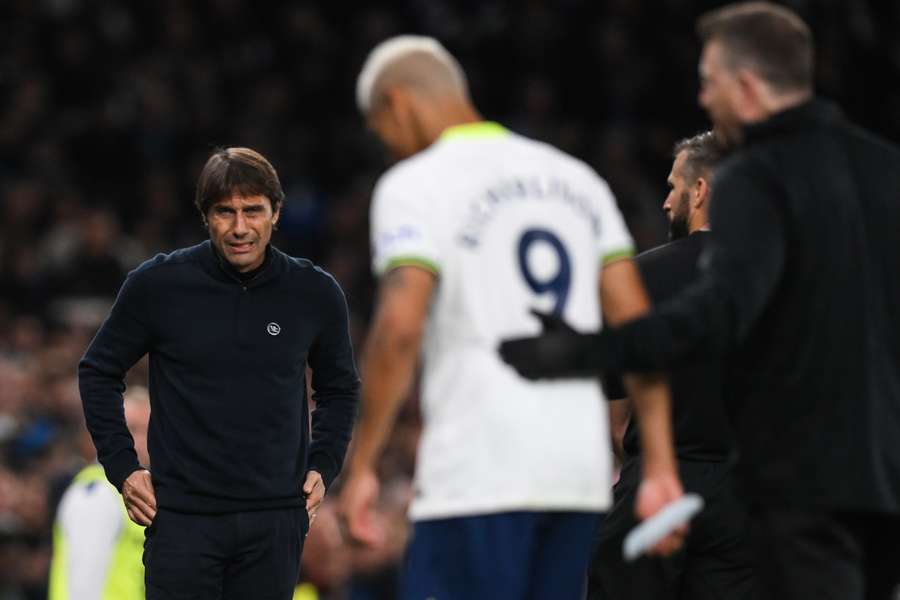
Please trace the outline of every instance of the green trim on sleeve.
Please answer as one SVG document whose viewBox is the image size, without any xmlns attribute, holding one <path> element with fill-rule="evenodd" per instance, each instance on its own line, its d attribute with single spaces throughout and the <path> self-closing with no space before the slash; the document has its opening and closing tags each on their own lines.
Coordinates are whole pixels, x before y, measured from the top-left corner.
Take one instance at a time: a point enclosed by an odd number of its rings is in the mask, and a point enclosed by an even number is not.
<svg viewBox="0 0 900 600">
<path fill-rule="evenodd" d="M 612 262 L 634 256 L 634 247 L 628 247 L 610 251 L 603 255 L 601 261 L 603 266 Z"/>
<path fill-rule="evenodd" d="M 391 270 L 399 267 L 408 266 L 418 267 L 426 270 L 436 275 L 440 274 L 440 268 L 438 264 L 428 259 L 418 256 L 411 256 L 401 256 L 390 259 L 387 264 L 382 270 L 382 274 L 386 273 Z"/>
</svg>

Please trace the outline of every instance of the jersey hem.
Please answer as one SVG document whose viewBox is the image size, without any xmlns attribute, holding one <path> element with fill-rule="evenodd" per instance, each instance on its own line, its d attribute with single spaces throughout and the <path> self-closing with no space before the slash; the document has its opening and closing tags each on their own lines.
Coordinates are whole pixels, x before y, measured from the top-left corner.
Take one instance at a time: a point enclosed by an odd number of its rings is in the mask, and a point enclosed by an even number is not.
<svg viewBox="0 0 900 600">
<path fill-rule="evenodd" d="M 518 500 L 501 501 L 493 500 L 489 503 L 436 503 L 430 502 L 425 506 L 417 506 L 414 502 L 409 511 L 408 516 L 411 521 L 435 520 L 440 519 L 509 512 L 524 511 L 544 512 L 549 511 L 576 512 L 601 512 L 610 508 L 612 504 L 611 493 L 604 497 L 592 502 L 586 501 L 583 497 L 546 499 Z"/>
</svg>

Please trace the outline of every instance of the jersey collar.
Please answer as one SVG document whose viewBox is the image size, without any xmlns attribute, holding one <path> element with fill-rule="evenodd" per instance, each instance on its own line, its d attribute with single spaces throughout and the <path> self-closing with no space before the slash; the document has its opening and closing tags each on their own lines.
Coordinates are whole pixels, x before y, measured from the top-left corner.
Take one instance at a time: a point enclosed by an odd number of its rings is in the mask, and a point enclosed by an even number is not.
<svg viewBox="0 0 900 600">
<path fill-rule="evenodd" d="M 491 121 L 479 121 L 481 122 L 468 123 L 452 126 L 444 130 L 440 137 L 441 140 L 465 139 L 481 139 L 503 137 L 510 134 L 509 130 L 498 123 Z"/>
</svg>

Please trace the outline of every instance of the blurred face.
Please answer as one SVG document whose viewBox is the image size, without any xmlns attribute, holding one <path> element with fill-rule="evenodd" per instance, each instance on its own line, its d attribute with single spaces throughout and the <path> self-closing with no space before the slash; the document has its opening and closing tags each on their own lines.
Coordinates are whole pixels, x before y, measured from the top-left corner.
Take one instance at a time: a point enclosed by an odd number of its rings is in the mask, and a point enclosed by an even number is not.
<svg viewBox="0 0 900 600">
<path fill-rule="evenodd" d="M 222 257 L 239 272 L 248 272 L 260 266 L 264 260 L 266 248 L 270 241 L 274 226 L 279 216 L 279 211 L 272 212 L 271 201 L 267 197 L 259 195 L 245 197 L 235 193 L 230 197 L 219 201 L 210 208 L 207 215 L 208 228 L 211 242 Z"/>
<path fill-rule="evenodd" d="M 113 216 L 107 212 L 103 211 L 97 211 L 88 216 L 85 220 L 82 234 L 85 245 L 88 252 L 95 255 L 100 255 L 112 252 L 112 247 L 118 233 L 118 225 Z"/>
<path fill-rule="evenodd" d="M 738 117 L 738 110 L 744 100 L 743 91 L 736 73 L 726 66 L 723 47 L 719 41 L 712 39 L 704 45 L 699 68 L 700 78 L 699 104 L 704 108 L 718 133 L 728 142 L 739 142 L 741 134 L 741 122 Z"/>
<path fill-rule="evenodd" d="M 690 232 L 690 190 L 683 174 L 684 164 L 686 157 L 686 151 L 681 151 L 677 155 L 667 180 L 669 192 L 663 205 L 663 209 L 669 221 L 669 239 L 673 241 L 688 236 Z"/>
</svg>

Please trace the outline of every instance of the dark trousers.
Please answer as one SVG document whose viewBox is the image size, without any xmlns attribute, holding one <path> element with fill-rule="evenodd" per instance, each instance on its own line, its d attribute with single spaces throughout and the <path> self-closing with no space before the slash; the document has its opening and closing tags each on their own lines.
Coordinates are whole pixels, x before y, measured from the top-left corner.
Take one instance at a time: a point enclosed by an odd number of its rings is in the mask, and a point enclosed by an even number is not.
<svg viewBox="0 0 900 600">
<path fill-rule="evenodd" d="M 584 586 L 584 572 L 588 560 L 591 536 L 597 517 L 597 513 L 551 512 L 516 512 L 422 521 L 414 523 L 413 538 L 408 549 L 400 597 L 404 600 L 580 600 Z"/>
<path fill-rule="evenodd" d="M 760 577 L 765 586 L 765 597 L 782 600 L 888 600 L 900 581 L 900 515 L 891 515 L 805 511 L 794 509 L 764 507 L 751 510 L 752 538 L 756 551 Z"/>
<path fill-rule="evenodd" d="M 752 550 L 747 535 L 747 514 L 734 493 L 729 465 L 722 462 L 679 461 L 679 470 L 685 490 L 701 494 L 706 504 L 704 511 L 693 520 L 683 549 L 670 558 L 642 557 L 631 563 L 624 562 L 622 547 L 625 536 L 637 523 L 634 513 L 634 504 L 641 477 L 641 460 L 633 459 L 626 462 L 619 482 L 615 487 L 613 509 L 599 522 L 588 578 L 588 600 L 748 600 L 760 598 L 758 582 L 754 574 Z"/>
<path fill-rule="evenodd" d="M 304 536 L 308 528 L 305 508 L 300 507 L 214 515 L 186 514 L 161 508 L 145 534 L 144 556 L 146 600 L 290 600 L 297 582 Z"/>
</svg>

